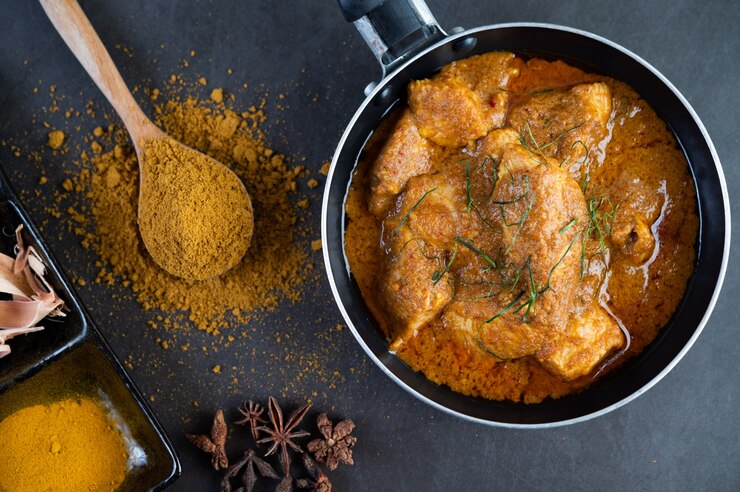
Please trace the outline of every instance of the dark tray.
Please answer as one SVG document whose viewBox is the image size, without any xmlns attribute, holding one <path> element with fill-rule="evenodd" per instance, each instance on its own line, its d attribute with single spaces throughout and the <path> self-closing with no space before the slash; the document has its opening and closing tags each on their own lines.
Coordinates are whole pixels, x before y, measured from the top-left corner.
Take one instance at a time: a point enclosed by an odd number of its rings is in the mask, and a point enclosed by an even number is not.
<svg viewBox="0 0 740 492">
<path fill-rule="evenodd" d="M 151 410 L 80 301 L 70 282 L 51 255 L 38 231 L 10 188 L 5 174 L 0 169 L 0 249 L 8 255 L 15 244 L 15 230 L 19 224 L 24 224 L 22 235 L 25 243 L 33 246 L 42 258 L 47 268 L 46 278 L 65 303 L 67 317 L 46 319 L 39 323 L 46 328 L 40 332 L 15 337 L 10 341 L 11 353 L 0 360 L 0 419 L 25 406 L 53 401 L 62 397 L 103 391 L 131 431 L 132 436 L 146 457 L 146 463 L 132 469 L 119 489 L 125 491 L 160 490 L 173 482 L 181 473 L 180 462 L 170 441 Z"/>
</svg>

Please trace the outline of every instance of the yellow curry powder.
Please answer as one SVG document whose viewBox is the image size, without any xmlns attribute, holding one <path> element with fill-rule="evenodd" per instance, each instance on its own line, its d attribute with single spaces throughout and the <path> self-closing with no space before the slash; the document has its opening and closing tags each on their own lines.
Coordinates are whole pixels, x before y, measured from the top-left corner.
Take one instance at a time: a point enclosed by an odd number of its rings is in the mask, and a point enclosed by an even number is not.
<svg viewBox="0 0 740 492">
<path fill-rule="evenodd" d="M 148 251 L 156 262 L 167 271 L 182 278 L 201 280 L 216 276 L 231 268 L 241 260 L 250 244 L 253 223 L 251 202 L 239 179 L 225 167 L 206 156 L 167 138 L 145 141 L 143 153 L 145 176 L 141 183 L 138 220 L 141 234 Z"/>
<path fill-rule="evenodd" d="M 206 154 L 232 169 L 244 182 L 250 195 L 254 212 L 254 229 L 251 244 L 242 260 L 221 276 L 199 281 L 186 280 L 171 275 L 157 265 L 144 247 L 137 222 L 138 170 L 136 156 L 123 129 L 110 128 L 104 136 L 95 140 L 103 149 L 91 154 L 81 153 L 82 169 L 76 177 L 61 184 L 66 193 L 77 192 L 86 200 L 67 210 L 74 224 L 73 230 L 83 237 L 83 246 L 93 248 L 102 260 L 98 280 L 111 285 L 119 279 L 124 286 L 132 288 L 138 300 L 145 309 L 155 308 L 166 312 L 187 311 L 190 319 L 200 328 L 213 333 L 225 325 L 230 317 L 242 323 L 248 321 L 255 310 L 275 308 L 282 297 L 298 301 L 298 289 L 311 265 L 307 263 L 307 253 L 295 243 L 296 206 L 291 203 L 291 196 L 297 189 L 296 179 L 303 171 L 302 166 L 290 166 L 286 159 L 266 146 L 259 126 L 264 120 L 264 113 L 254 108 L 248 112 L 238 113 L 222 106 L 214 107 L 190 98 L 155 105 L 158 125 L 176 140 Z"/>
<path fill-rule="evenodd" d="M 57 130 L 49 133 L 48 136 L 48 146 L 53 149 L 59 149 L 63 145 L 65 138 L 65 134 L 61 131 Z"/>
<path fill-rule="evenodd" d="M 119 431 L 113 427 L 102 407 L 89 399 L 73 400 L 68 399 L 48 405 L 37 405 L 19 410 L 0 422 L 0 491 L 5 492 L 43 491 L 54 492 L 79 491 L 114 491 L 124 480 L 127 470 L 127 454 L 125 444 Z"/>
</svg>

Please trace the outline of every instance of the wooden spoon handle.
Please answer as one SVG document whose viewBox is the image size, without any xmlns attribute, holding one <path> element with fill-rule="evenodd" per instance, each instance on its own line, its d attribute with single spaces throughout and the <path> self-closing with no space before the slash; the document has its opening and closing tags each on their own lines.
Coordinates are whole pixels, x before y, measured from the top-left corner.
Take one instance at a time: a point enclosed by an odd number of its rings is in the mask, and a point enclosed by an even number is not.
<svg viewBox="0 0 740 492">
<path fill-rule="evenodd" d="M 75 56 L 120 116 L 137 146 L 143 138 L 157 138 L 160 132 L 142 111 L 132 96 L 105 47 L 76 0 L 40 0 L 41 5 L 54 26 Z"/>
</svg>

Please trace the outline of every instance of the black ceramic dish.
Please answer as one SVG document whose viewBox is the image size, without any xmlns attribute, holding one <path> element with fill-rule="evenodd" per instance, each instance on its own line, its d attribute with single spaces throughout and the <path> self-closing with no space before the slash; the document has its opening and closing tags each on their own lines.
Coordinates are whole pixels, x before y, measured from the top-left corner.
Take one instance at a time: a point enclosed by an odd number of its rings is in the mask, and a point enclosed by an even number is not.
<svg viewBox="0 0 740 492">
<path fill-rule="evenodd" d="M 439 409 L 472 421 L 503 427 L 547 427 L 586 420 L 606 413 L 632 400 L 654 385 L 673 368 L 695 341 L 705 325 L 718 297 L 728 261 L 730 240 L 730 209 L 724 176 L 714 147 L 701 121 L 680 92 L 652 66 L 621 46 L 593 34 L 561 26 L 523 23 L 485 26 L 446 36 L 421 0 L 377 0 L 361 1 L 339 0 L 347 20 L 354 22 L 381 64 L 385 76 L 380 83 L 367 86 L 365 100 L 352 118 L 336 150 L 328 177 L 323 201 L 322 230 L 325 263 L 332 290 L 341 312 L 359 343 L 375 363 L 399 385 L 421 400 Z M 685 153 L 695 180 L 701 224 L 694 275 L 675 314 L 656 340 L 637 357 L 584 391 L 556 400 L 548 400 L 536 405 L 526 405 L 468 397 L 431 382 L 388 352 L 387 343 L 363 300 L 346 261 L 343 242 L 345 222 L 344 203 L 354 167 L 366 141 L 391 107 L 405 98 L 406 85 L 412 80 L 428 77 L 444 65 L 465 57 L 497 50 L 510 51 L 525 57 L 559 59 L 592 72 L 602 73 L 623 81 L 635 89 L 668 125 Z"/>
<path fill-rule="evenodd" d="M 32 245 L 41 256 L 48 268 L 47 278 L 68 309 L 65 317 L 58 320 L 46 319 L 40 323 L 46 327 L 43 331 L 16 337 L 9 342 L 12 352 L 0 360 L 0 420 L 17 409 L 32 404 L 43 403 L 71 395 L 103 392 L 129 428 L 139 451 L 146 456 L 146 463 L 131 469 L 119 490 L 126 491 L 161 490 L 180 475 L 180 464 L 174 449 L 159 423 L 71 288 L 70 283 L 49 253 L 41 237 L 11 190 L 4 175 L 0 172 L 0 223 L 2 224 L 0 246 L 6 254 L 12 251 L 15 240 L 14 231 L 19 224 L 24 224 L 23 235 L 25 243 Z"/>
</svg>

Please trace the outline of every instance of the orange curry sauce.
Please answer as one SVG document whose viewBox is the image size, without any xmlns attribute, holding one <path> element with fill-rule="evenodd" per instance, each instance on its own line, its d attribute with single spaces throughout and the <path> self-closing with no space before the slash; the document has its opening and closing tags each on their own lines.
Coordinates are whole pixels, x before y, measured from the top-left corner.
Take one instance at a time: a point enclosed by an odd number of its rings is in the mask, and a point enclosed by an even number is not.
<svg viewBox="0 0 740 492">
<path fill-rule="evenodd" d="M 684 156 L 667 127 L 641 97 L 626 84 L 605 76 L 587 73 L 559 61 L 529 60 L 494 53 L 451 64 L 430 81 L 447 84 L 427 87 L 384 120 L 363 151 L 346 200 L 347 226 L 344 240 L 350 268 L 366 302 L 399 358 L 431 380 L 460 393 L 497 400 L 536 403 L 548 397 L 557 398 L 584 387 L 638 353 L 657 336 L 680 302 L 694 267 L 698 221 L 694 184 Z M 410 149 L 407 163 L 410 179 L 378 199 L 378 163 L 394 138 L 424 139 L 424 166 L 420 166 Z M 473 130 L 468 118 L 457 125 L 448 120 L 461 112 L 442 103 L 433 90 L 469 92 L 503 113 L 482 119 L 485 131 Z M 590 348 L 591 341 L 576 340 L 569 353 L 553 359 L 564 332 L 571 329 L 577 340 L 579 318 L 588 331 L 588 310 L 597 309 L 612 328 L 611 342 Z M 580 87 L 608 88 L 603 121 L 592 124 L 592 136 L 578 136 L 586 127 L 567 98 L 577 96 Z M 485 139 L 507 126 L 519 153 L 526 152 L 534 164 L 517 178 L 504 157 L 484 157 Z M 393 303 L 408 301 L 403 288 L 423 288 L 443 299 L 429 319 L 411 329 L 408 313 L 396 311 Z M 401 256 L 413 248 L 437 262 L 433 275 L 424 272 L 412 285 L 393 280 L 392 271 Z M 440 204 L 441 191 L 419 180 L 439 178 L 460 193 L 450 199 L 449 221 L 434 223 L 436 239 L 424 237 L 422 217 Z M 548 180 L 569 180 L 548 205 L 538 187 L 538 171 L 549 166 L 555 174 Z M 449 322 L 453 303 L 475 319 L 472 334 L 464 333 Z M 561 214 L 544 246 L 528 228 L 548 229 L 548 215 Z M 514 338 L 532 327 L 532 336 L 514 344 L 497 337 L 502 331 Z M 427 111 L 451 111 L 437 116 L 436 130 L 430 131 Z M 405 243 L 392 245 L 402 228 L 410 229 Z M 472 277 L 492 287 L 471 292 Z M 577 196 L 567 210 L 562 203 L 574 189 Z M 562 123 L 562 130 L 548 132 L 550 120 Z M 419 109 L 419 97 L 438 107 Z M 504 265 L 509 273 L 493 272 L 492 264 Z M 491 88 L 491 78 L 500 77 L 500 86 Z M 534 303 L 524 305 L 534 286 Z M 484 323 L 498 314 L 499 325 Z M 435 191 L 422 199 L 420 191 Z M 560 103 L 547 102 L 562 95 Z M 569 312 L 557 313 L 565 304 Z M 406 117 L 411 127 L 401 125 Z"/>
</svg>

